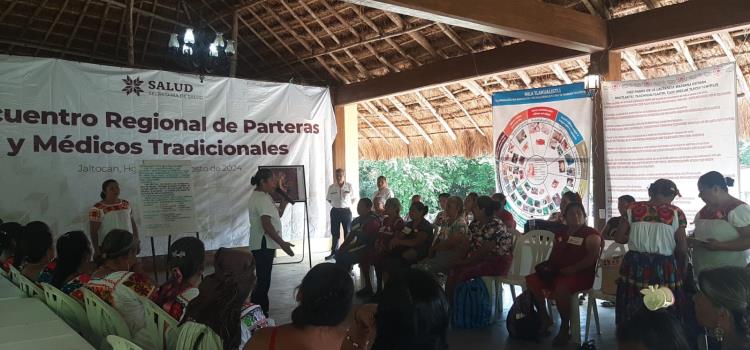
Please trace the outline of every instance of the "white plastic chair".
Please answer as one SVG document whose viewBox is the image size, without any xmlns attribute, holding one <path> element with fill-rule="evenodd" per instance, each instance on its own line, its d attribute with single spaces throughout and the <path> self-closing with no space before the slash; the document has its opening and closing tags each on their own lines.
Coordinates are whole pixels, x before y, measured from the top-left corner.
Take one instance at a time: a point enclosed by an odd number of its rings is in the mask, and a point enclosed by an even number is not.
<svg viewBox="0 0 750 350">
<path fill-rule="evenodd" d="M 111 346 L 112 350 L 143 350 L 142 348 L 126 339 L 115 335 L 108 335 L 106 338 L 107 343 Z"/>
<path fill-rule="evenodd" d="M 87 340 L 93 340 L 89 324 L 84 307 L 79 301 L 64 293 L 52 285 L 45 283 L 40 283 L 44 292 L 46 304 L 61 318 L 72 328 L 83 335 Z"/>
<path fill-rule="evenodd" d="M 177 342 L 176 350 L 210 350 L 223 349 L 223 343 L 220 337 L 212 330 L 205 325 L 193 322 L 186 322 L 181 326 Z"/>
<path fill-rule="evenodd" d="M 585 340 L 589 340 L 590 319 L 593 312 L 597 333 L 601 336 L 597 300 L 604 300 L 615 303 L 616 301 L 616 295 L 611 295 L 603 293 L 601 289 L 602 280 L 601 279 L 602 274 L 601 261 L 608 258 L 625 255 L 628 250 L 626 245 L 614 242 L 604 250 L 597 264 L 596 274 L 599 278 L 595 280 L 593 288 L 587 292 L 588 294 L 588 302 L 585 332 Z"/>
<path fill-rule="evenodd" d="M 15 277 L 17 278 L 19 287 L 26 296 L 30 297 L 34 297 L 39 299 L 43 302 L 45 302 L 45 298 L 44 291 L 38 285 L 21 274 L 20 274 Z"/>
<path fill-rule="evenodd" d="M 145 330 L 148 335 L 150 343 L 156 349 L 171 350 L 175 348 L 177 339 L 179 322 L 148 298 L 141 296 L 140 299 L 142 301 L 146 315 L 146 325 Z"/>
<path fill-rule="evenodd" d="M 542 230 L 535 230 L 527 233 L 521 236 L 516 240 L 513 251 L 513 260 L 507 276 L 500 276 L 495 279 L 500 286 L 499 289 L 502 290 L 502 284 L 508 284 L 511 290 L 511 294 L 514 300 L 516 299 L 515 285 L 525 289 L 525 276 L 534 272 L 534 267 L 548 258 L 554 244 L 554 233 Z"/>
<path fill-rule="evenodd" d="M 86 288 L 82 288 L 86 313 L 95 341 L 94 344 L 100 344 L 100 348 L 106 348 L 106 337 L 109 335 L 115 335 L 127 339 L 132 339 L 131 333 L 123 318 L 118 311 L 101 299 L 94 293 Z"/>
</svg>

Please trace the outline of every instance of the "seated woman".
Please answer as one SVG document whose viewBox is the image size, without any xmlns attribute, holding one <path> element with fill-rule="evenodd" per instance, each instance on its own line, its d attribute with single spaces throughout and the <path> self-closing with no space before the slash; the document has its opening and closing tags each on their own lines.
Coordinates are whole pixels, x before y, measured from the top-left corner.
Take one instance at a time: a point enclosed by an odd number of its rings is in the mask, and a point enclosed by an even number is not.
<svg viewBox="0 0 750 350">
<path fill-rule="evenodd" d="M 245 350 L 286 349 L 306 349 L 335 350 L 340 349 L 345 336 L 345 324 L 351 309 L 354 290 L 353 282 L 347 270 L 334 264 L 324 263 L 315 266 L 307 273 L 298 289 L 296 298 L 299 304 L 291 314 L 292 323 L 259 331 L 245 347 Z"/>
<path fill-rule="evenodd" d="M 353 220 L 350 232 L 336 254 L 336 264 L 343 265 L 348 271 L 354 264 L 369 263 L 368 259 L 371 251 L 374 247 L 376 238 L 381 225 L 380 221 L 376 214 L 372 211 L 372 201 L 366 198 L 362 198 L 358 203 L 357 210 L 359 216 Z M 360 264 L 360 269 L 366 286 L 361 290 L 357 292 L 357 295 L 373 295 L 372 282 L 369 277 L 369 273 L 365 274 L 365 271 Z"/>
<path fill-rule="evenodd" d="M 214 266 L 215 272 L 204 279 L 199 286 L 199 294 L 188 305 L 182 323 L 189 321 L 200 323 L 210 328 L 222 339 L 223 349 L 228 350 L 242 349 L 256 330 L 267 326 L 267 321 L 259 305 L 250 304 L 250 295 L 256 284 L 255 261 L 252 253 L 244 249 L 236 249 L 220 248 L 214 255 Z"/>
<path fill-rule="evenodd" d="M 95 266 L 91 263 L 92 250 L 87 237 L 83 231 L 72 231 L 66 233 L 57 239 L 56 245 L 57 257 L 54 261 L 50 263 L 40 275 L 39 282 L 47 283 L 59 289 L 66 294 L 71 294 L 83 286 L 90 281 L 91 274 Z M 82 297 L 79 291 L 77 295 Z"/>
<path fill-rule="evenodd" d="M 10 266 L 14 266 L 15 257 L 19 248 L 19 244 L 18 241 L 23 230 L 23 226 L 15 222 L 5 222 L 0 225 L 0 263 L 4 272 L 9 273 Z"/>
<path fill-rule="evenodd" d="M 583 205 L 577 201 L 567 205 L 564 213 L 567 230 L 555 233 L 555 242 L 549 259 L 536 267 L 537 272 L 526 277 L 526 283 L 529 290 L 533 295 L 542 320 L 542 328 L 540 332 L 544 333 L 553 323 L 551 318 L 545 306 L 545 297 L 549 297 L 555 300 L 561 319 L 560 331 L 553 342 L 557 345 L 565 345 L 570 339 L 570 316 L 572 308 L 570 297 L 574 293 L 590 289 L 593 284 L 595 276 L 595 266 L 601 251 L 603 241 L 599 232 L 592 228 L 586 226 L 586 215 Z"/>
<path fill-rule="evenodd" d="M 425 217 L 428 212 L 428 207 L 419 201 L 411 205 L 409 212 L 410 221 L 405 226 L 390 242 L 383 264 L 384 268 L 384 283 L 392 275 L 411 266 L 427 256 L 433 235 L 433 227 Z"/>
<path fill-rule="evenodd" d="M 447 200 L 445 213 L 443 223 L 438 232 L 431 247 L 428 252 L 428 257 L 419 262 L 416 267 L 434 274 L 442 273 L 446 273 L 460 260 L 465 256 L 468 243 L 468 227 L 463 216 L 463 202 L 460 197 L 453 196 Z"/>
<path fill-rule="evenodd" d="M 515 219 L 511 213 L 505 209 L 507 204 L 507 199 L 503 193 L 496 193 L 491 196 L 491 199 L 499 203 L 498 208 L 495 212 L 494 215 L 498 217 L 506 226 L 511 232 L 519 233 L 515 229 L 517 224 Z"/>
<path fill-rule="evenodd" d="M 23 230 L 20 240 L 19 254 L 15 257 L 19 260 L 22 275 L 32 281 L 37 282 L 45 267 L 51 262 L 54 257 L 53 237 L 48 226 L 44 223 L 40 221 L 34 221 L 26 225 Z"/>
<path fill-rule="evenodd" d="M 476 277 L 485 276 L 503 276 L 507 274 L 511 264 L 513 244 L 512 234 L 502 222 L 494 213 L 500 205 L 487 196 L 478 197 L 476 204 L 473 208 L 475 220 L 469 226 L 470 243 L 468 252 L 465 258 L 456 263 L 455 267 L 449 273 L 446 286 L 446 290 L 450 299 L 457 284 Z"/>
<path fill-rule="evenodd" d="M 147 343 L 145 332 L 141 332 L 146 324 L 144 308 L 142 302 L 138 299 L 138 295 L 150 298 L 156 288 L 146 276 L 138 272 L 134 272 L 137 262 L 136 255 L 139 248 L 139 242 L 131 232 L 113 228 L 105 237 L 100 247 L 101 257 L 100 266 L 91 274 L 91 280 L 84 286 L 103 300 L 114 307 L 123 317 L 134 337 L 134 342 L 141 345 Z"/>
<path fill-rule="evenodd" d="M 644 308 L 630 319 L 622 323 L 617 326 L 616 335 L 618 345 L 617 350 L 682 350 L 691 348 L 688 341 L 684 330 L 679 320 L 670 313 L 663 310 L 649 311 Z"/>
<path fill-rule="evenodd" d="M 446 295 L 438 282 L 428 273 L 413 268 L 403 274 L 393 277 L 385 287 L 380 304 L 366 304 L 355 310 L 353 323 L 345 338 L 341 350 L 371 349 L 376 350 L 398 350 L 405 349 L 424 350 L 443 350 L 448 348 L 447 337 L 449 322 L 449 303 Z"/>
<path fill-rule="evenodd" d="M 731 350 L 746 350 L 750 349 L 750 301 L 750 269 L 732 266 L 725 266 L 701 272 L 698 277 L 698 284 L 700 291 L 694 298 L 696 316 L 699 324 L 707 329 L 713 343 L 709 349 Z"/>
<path fill-rule="evenodd" d="M 385 218 L 384 218 L 376 239 L 374 252 L 369 259 L 371 264 L 375 266 L 378 285 L 377 286 L 377 292 L 381 292 L 383 285 L 383 268 L 384 259 L 387 253 L 390 243 L 394 238 L 396 234 L 402 231 L 406 225 L 404 221 L 400 216 L 402 208 L 400 202 L 397 198 L 388 198 L 385 204 Z M 362 276 L 369 276 L 369 266 L 361 263 L 362 271 Z M 368 295 L 357 294 L 357 296 L 362 297 Z"/>
<path fill-rule="evenodd" d="M 159 287 L 158 292 L 154 294 L 154 302 L 160 306 L 176 320 L 181 320 L 188 304 L 191 300 L 198 296 L 199 291 L 197 287 L 200 283 L 204 267 L 205 255 L 205 248 L 203 242 L 199 239 L 195 237 L 184 237 L 175 241 L 170 248 L 169 261 L 169 271 L 170 275 L 169 280 Z"/>
</svg>

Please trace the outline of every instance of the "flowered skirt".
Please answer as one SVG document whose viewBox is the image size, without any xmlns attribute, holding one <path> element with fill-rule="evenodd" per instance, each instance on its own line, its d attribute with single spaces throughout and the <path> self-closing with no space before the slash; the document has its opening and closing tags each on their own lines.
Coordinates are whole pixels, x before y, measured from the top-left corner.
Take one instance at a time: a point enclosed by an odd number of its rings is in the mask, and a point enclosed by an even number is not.
<svg viewBox="0 0 750 350">
<path fill-rule="evenodd" d="M 651 285 L 670 288 L 675 296 L 675 304 L 667 309 L 672 312 L 684 322 L 689 323 L 689 319 L 694 319 L 692 301 L 686 294 L 683 285 L 684 270 L 678 267 L 677 261 L 674 255 L 669 256 L 633 251 L 629 251 L 625 256 L 621 264 L 616 297 L 616 320 L 618 324 L 628 319 L 641 310 L 645 308 L 643 301 L 643 295 L 639 292 Z"/>
</svg>

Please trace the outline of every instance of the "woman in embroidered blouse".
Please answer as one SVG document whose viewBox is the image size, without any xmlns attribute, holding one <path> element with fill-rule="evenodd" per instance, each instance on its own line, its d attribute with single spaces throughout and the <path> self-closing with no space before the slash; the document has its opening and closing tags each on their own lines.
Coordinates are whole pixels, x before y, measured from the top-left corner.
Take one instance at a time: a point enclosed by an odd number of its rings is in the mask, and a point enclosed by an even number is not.
<svg viewBox="0 0 750 350">
<path fill-rule="evenodd" d="M 53 237 L 48 226 L 44 223 L 40 221 L 35 221 L 27 224 L 24 228 L 19 240 L 20 242 L 20 253 L 15 257 L 21 265 L 20 272 L 27 278 L 32 281 L 37 282 L 44 269 L 54 258 L 54 254 Z"/>
<path fill-rule="evenodd" d="M 71 294 L 83 286 L 90 280 L 90 275 L 95 266 L 91 263 L 92 251 L 88 239 L 83 231 L 72 231 L 66 233 L 57 239 L 56 245 L 57 257 L 54 261 L 50 263 L 40 275 L 39 282 L 47 283 L 59 289 L 66 294 Z"/>
<path fill-rule="evenodd" d="M 100 247 L 102 263 L 92 274 L 91 279 L 85 286 L 106 302 L 114 307 L 122 316 L 134 337 L 134 343 L 141 344 L 148 344 L 146 332 L 142 332 L 146 324 L 144 307 L 138 296 L 150 297 L 156 288 L 148 278 L 141 273 L 133 272 L 137 262 L 136 258 L 139 242 L 132 233 L 122 230 L 116 229 L 109 232 L 105 237 Z"/>
<path fill-rule="evenodd" d="M 463 200 L 459 197 L 453 196 L 448 199 L 446 206 L 444 223 L 440 228 L 428 253 L 428 257 L 417 264 L 417 268 L 436 274 L 441 273 L 447 273 L 465 254 L 468 241 L 468 227 L 463 216 Z"/>
<path fill-rule="evenodd" d="M 425 216 L 428 212 L 428 207 L 419 201 L 411 204 L 409 211 L 409 216 L 411 220 L 401 229 L 389 243 L 387 250 L 386 256 L 383 263 L 384 267 L 383 279 L 384 283 L 394 274 L 403 271 L 420 260 L 426 257 L 432 240 L 433 232 L 433 226 L 426 220 Z"/>
<path fill-rule="evenodd" d="M 698 182 L 699 196 L 706 204 L 696 216 L 695 223 L 694 239 L 688 239 L 688 243 L 693 247 L 693 261 L 696 275 L 705 270 L 725 266 L 734 266 L 745 267 L 750 261 L 750 206 L 729 194 L 727 189 L 734 184 L 734 179 L 726 178 L 718 172 L 712 171 L 701 176 Z"/>
<path fill-rule="evenodd" d="M 382 290 L 383 284 L 383 263 L 390 243 L 396 234 L 402 231 L 406 224 L 404 220 L 399 216 L 402 209 L 400 201 L 396 198 L 389 198 L 385 204 L 385 217 L 382 222 L 375 244 L 375 249 L 374 253 L 371 257 L 370 263 L 375 266 L 377 279 L 377 287 L 376 294 Z M 369 275 L 369 265 L 368 268 L 363 270 L 364 275 Z"/>
<path fill-rule="evenodd" d="M 119 185 L 116 180 L 110 179 L 103 182 L 100 194 L 102 200 L 94 205 L 89 211 L 90 233 L 91 242 L 94 247 L 96 256 L 100 253 L 98 250 L 100 245 L 99 236 L 100 233 L 107 233 L 114 229 L 121 229 L 133 233 L 136 239 L 138 239 L 138 229 L 134 219 L 131 205 L 128 201 L 119 198 L 120 192 Z"/>
<path fill-rule="evenodd" d="M 671 204 L 679 192 L 674 182 L 666 179 L 659 179 L 649 186 L 649 201 L 632 203 L 627 209 L 627 219 L 620 222 L 615 238 L 616 243 L 628 244 L 629 250 L 624 257 L 620 270 L 620 278 L 618 282 L 616 305 L 616 322 L 619 323 L 628 319 L 644 307 L 640 290 L 652 285 L 658 285 L 670 288 L 675 296 L 675 305 L 667 309 L 685 321 L 692 317 L 688 299 L 683 288 L 683 278 L 687 262 L 687 241 L 685 231 L 687 221 L 681 209 Z"/>
<path fill-rule="evenodd" d="M 578 312 L 577 305 L 571 305 L 570 300 L 572 294 L 590 289 L 594 283 L 596 263 L 602 249 L 603 241 L 599 232 L 587 226 L 585 209 L 580 202 L 572 202 L 567 205 L 564 212 L 564 219 L 567 225 L 555 233 L 555 242 L 548 260 L 541 264 L 537 265 L 535 273 L 526 276 L 526 285 L 534 297 L 535 303 L 541 315 L 543 325 L 540 331 L 543 335 L 553 323 L 544 303 L 545 298 L 550 298 L 555 300 L 561 319 L 559 332 L 554 340 L 554 345 L 566 345 L 570 339 L 570 318 L 571 312 Z"/>
<path fill-rule="evenodd" d="M 160 306 L 176 320 L 181 320 L 184 315 L 186 307 L 191 300 L 198 296 L 199 292 L 198 287 L 204 267 L 205 253 L 205 248 L 203 242 L 199 239 L 195 237 L 184 237 L 175 241 L 169 249 L 169 280 L 159 287 L 158 291 L 154 296 L 154 302 Z"/>
<path fill-rule="evenodd" d="M 499 203 L 494 201 L 489 196 L 483 196 L 478 198 L 473 208 L 474 220 L 469 226 L 470 245 L 465 257 L 456 263 L 455 267 L 449 273 L 446 286 L 446 291 L 450 299 L 457 284 L 476 277 L 485 276 L 506 276 L 512 260 L 512 234 L 505 225 L 494 213 L 499 208 Z"/>
</svg>

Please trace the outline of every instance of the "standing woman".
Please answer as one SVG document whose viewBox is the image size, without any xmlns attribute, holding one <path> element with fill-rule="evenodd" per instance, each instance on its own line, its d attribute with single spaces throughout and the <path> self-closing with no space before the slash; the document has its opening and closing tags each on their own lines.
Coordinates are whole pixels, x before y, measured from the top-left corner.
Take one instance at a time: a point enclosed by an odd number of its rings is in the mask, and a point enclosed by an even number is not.
<svg viewBox="0 0 750 350">
<path fill-rule="evenodd" d="M 120 192 L 120 187 L 116 180 L 110 179 L 103 182 L 100 196 L 102 200 L 94 205 L 89 211 L 90 233 L 91 243 L 94 248 L 95 256 L 100 254 L 100 247 L 99 234 L 102 233 L 106 234 L 114 229 L 120 229 L 130 232 L 138 239 L 138 230 L 134 219 L 131 205 L 128 201 L 119 198 Z"/>
<path fill-rule="evenodd" d="M 295 256 L 292 249 L 294 245 L 283 240 L 281 236 L 281 223 L 280 218 L 283 214 L 286 207 L 289 203 L 283 195 L 279 208 L 275 206 L 274 201 L 270 194 L 276 191 L 280 191 L 280 181 L 275 181 L 272 171 L 268 169 L 260 169 L 251 179 L 251 184 L 257 186 L 250 197 L 248 208 L 250 224 L 250 245 L 256 263 L 257 285 L 251 296 L 252 303 L 260 305 L 264 313 L 268 318 L 269 306 L 268 292 L 270 288 L 272 268 L 277 248 L 281 249 L 290 256 Z"/>
<path fill-rule="evenodd" d="M 665 179 L 659 179 L 649 186 L 649 201 L 632 203 L 627 209 L 627 219 L 621 221 L 615 236 L 615 241 L 622 244 L 628 244 L 629 250 L 626 254 L 621 265 L 616 298 L 616 322 L 619 324 L 643 309 L 643 299 L 640 291 L 650 285 L 657 285 L 671 289 L 675 297 L 675 305 L 668 310 L 684 320 L 692 319 L 689 302 L 683 287 L 683 276 L 686 268 L 687 242 L 685 231 L 687 223 L 684 213 L 681 209 L 671 204 L 679 192 L 673 181 Z"/>
<path fill-rule="evenodd" d="M 373 195 L 373 202 L 375 207 L 374 209 L 377 215 L 383 215 L 385 211 L 385 202 L 389 199 L 394 197 L 393 193 L 388 186 L 387 179 L 383 176 L 379 176 L 377 180 L 377 185 L 378 189 Z"/>
<path fill-rule="evenodd" d="M 693 248 L 693 263 L 697 274 L 704 270 L 726 266 L 734 266 L 745 267 L 750 261 L 750 206 L 742 201 L 730 195 L 727 190 L 735 181 L 730 178 L 726 178 L 718 172 L 712 171 L 701 176 L 698 182 L 699 196 L 706 204 L 698 213 L 695 220 L 695 239 L 687 240 Z"/>
</svg>

